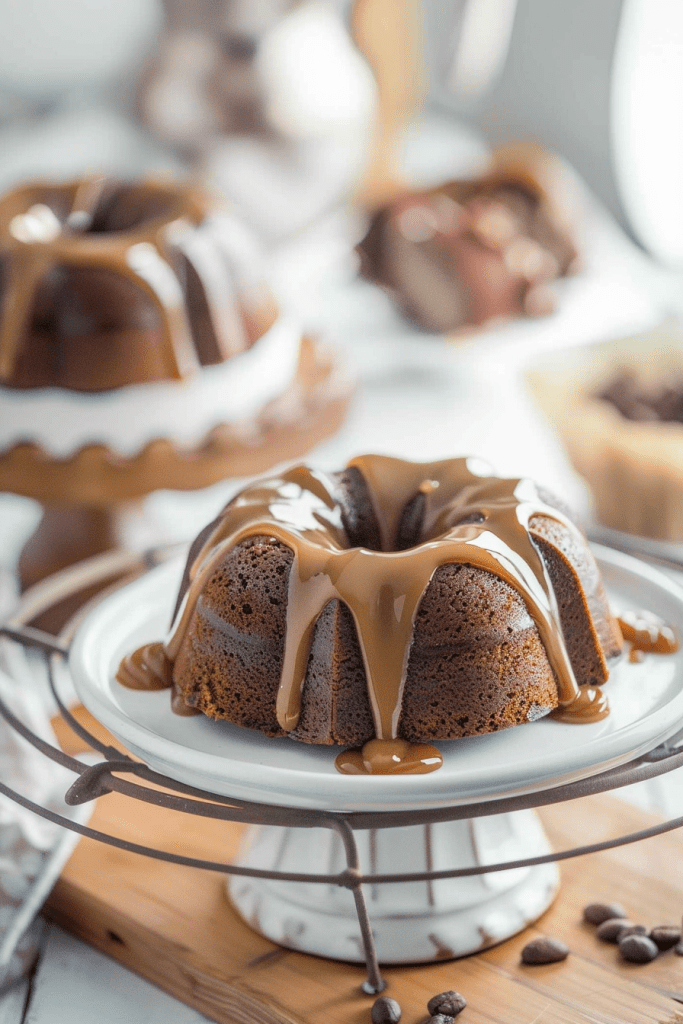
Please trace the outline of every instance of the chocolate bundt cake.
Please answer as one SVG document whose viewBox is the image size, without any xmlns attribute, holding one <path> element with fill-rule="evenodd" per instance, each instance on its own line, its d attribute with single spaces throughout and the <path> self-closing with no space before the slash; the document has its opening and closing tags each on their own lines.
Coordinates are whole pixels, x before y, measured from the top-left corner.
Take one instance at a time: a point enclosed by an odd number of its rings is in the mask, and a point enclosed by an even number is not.
<svg viewBox="0 0 683 1024">
<path fill-rule="evenodd" d="M 11 389 L 56 387 L 79 391 L 106 391 L 137 383 L 181 379 L 205 366 L 218 364 L 247 349 L 273 325 L 277 314 L 274 300 L 252 268 L 242 226 L 230 214 L 217 212 L 216 203 L 200 187 L 170 180 L 119 181 L 92 175 L 64 184 L 45 182 L 22 185 L 0 199 L 0 384 Z"/>
<path fill-rule="evenodd" d="M 340 425 L 354 388 L 341 360 L 317 338 L 305 336 L 295 316 L 279 308 L 264 275 L 259 247 L 243 222 L 197 185 L 165 178 L 126 182 L 93 175 L 65 184 L 45 182 L 22 185 L 0 198 L 0 488 L 35 498 L 49 505 L 101 507 L 142 497 L 154 490 L 202 488 L 228 477 L 249 475 L 302 454 Z"/>
<path fill-rule="evenodd" d="M 275 479 L 260 480 L 245 488 L 197 538 L 190 549 L 169 639 L 125 658 L 117 678 L 125 685 L 144 688 L 172 685 L 175 709 L 197 711 L 275 736 L 286 735 L 303 742 L 371 747 L 361 771 L 404 770 L 411 744 L 483 734 L 530 721 L 557 709 L 574 721 L 605 714 L 596 688 L 608 678 L 606 659 L 621 652 L 621 635 L 607 604 L 599 573 L 583 535 L 559 504 L 528 480 L 479 475 L 477 464 L 467 458 L 420 464 L 379 456 L 354 458 L 343 472 L 326 474 L 299 465 Z"/>
</svg>

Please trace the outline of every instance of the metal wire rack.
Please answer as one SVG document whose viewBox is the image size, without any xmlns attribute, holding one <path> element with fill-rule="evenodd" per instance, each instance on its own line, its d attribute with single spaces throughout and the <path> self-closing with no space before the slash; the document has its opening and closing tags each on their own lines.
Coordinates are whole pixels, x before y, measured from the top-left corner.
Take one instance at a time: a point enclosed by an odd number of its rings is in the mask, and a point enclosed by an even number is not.
<svg viewBox="0 0 683 1024">
<path fill-rule="evenodd" d="M 62 718 L 103 760 L 87 765 L 36 735 L 0 699 L 0 714 L 10 726 L 44 756 L 72 772 L 75 777 L 64 798 L 69 805 L 83 804 L 112 792 L 177 812 L 236 823 L 331 829 L 339 836 L 345 852 L 346 868 L 335 874 L 315 874 L 265 870 L 181 855 L 133 842 L 89 827 L 41 806 L 0 781 L 0 793 L 42 817 L 89 838 L 131 852 L 172 863 L 230 874 L 292 882 L 318 883 L 345 887 L 353 894 L 368 977 L 361 986 L 368 995 L 378 993 L 386 987 L 380 971 L 363 886 L 440 880 L 503 871 L 560 861 L 644 840 L 683 826 L 683 816 L 655 824 L 649 828 L 599 842 L 518 860 L 446 870 L 388 874 L 362 873 L 355 830 L 395 828 L 492 815 L 563 802 L 649 780 L 683 766 L 683 731 L 634 760 L 590 777 L 542 791 L 464 805 L 431 809 L 341 812 L 280 806 L 235 799 L 200 790 L 165 776 L 98 739 L 71 714 L 60 693 L 55 670 L 57 660 L 68 658 L 70 643 L 82 611 L 57 638 L 29 624 L 35 618 L 58 603 L 94 586 L 118 586 L 171 557 L 178 549 L 174 545 L 137 554 L 120 552 L 94 557 L 39 584 L 25 594 L 12 618 L 0 626 L 0 635 L 41 652 L 46 657 L 50 687 Z"/>
</svg>

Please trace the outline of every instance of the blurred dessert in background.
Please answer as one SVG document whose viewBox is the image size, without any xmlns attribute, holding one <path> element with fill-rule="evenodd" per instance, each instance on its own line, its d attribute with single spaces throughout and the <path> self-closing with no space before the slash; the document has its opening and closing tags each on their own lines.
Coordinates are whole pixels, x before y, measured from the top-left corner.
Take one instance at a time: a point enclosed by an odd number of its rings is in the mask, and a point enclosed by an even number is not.
<svg viewBox="0 0 683 1024">
<path fill-rule="evenodd" d="M 199 186 L 164 179 L 126 182 L 91 175 L 67 184 L 37 182 L 19 187 L 0 199 L 0 401 L 0 489 L 38 499 L 48 507 L 33 549 L 53 568 L 72 560 L 72 547 L 80 557 L 116 543 L 115 518 L 122 504 L 158 489 L 196 489 L 227 477 L 247 475 L 302 453 L 339 426 L 350 395 L 349 384 L 333 356 L 312 339 L 304 338 L 297 322 L 279 309 L 263 277 L 258 250 L 245 226 Z M 44 573 L 27 569 L 28 551 L 24 552 L 24 579 Z"/>
<path fill-rule="evenodd" d="M 661 377 L 655 381 L 648 380 L 634 367 L 619 368 L 596 397 L 613 405 L 625 419 L 636 421 L 654 421 L 683 423 L 683 365 L 675 368 L 675 376 L 669 379 Z"/>
<path fill-rule="evenodd" d="M 593 496 L 597 520 L 609 528 L 663 541 L 683 541 L 683 329 L 677 323 L 668 323 L 641 335 L 557 354 L 530 370 L 528 377 L 535 398 L 557 430 L 577 471 L 586 479 Z"/>
<path fill-rule="evenodd" d="M 543 316 L 555 310 L 556 301 L 552 283 L 579 268 L 578 230 L 580 217 L 578 198 L 559 159 L 536 146 L 520 145 L 502 148 L 493 154 L 489 170 L 477 178 L 451 181 L 430 190 L 409 192 L 377 212 L 359 249 L 363 274 L 389 290 L 408 318 L 427 331 L 448 332 L 520 316 Z"/>
<path fill-rule="evenodd" d="M 370 146 L 378 92 L 370 68 L 355 46 L 337 6 L 327 0 L 219 0 L 213 3 L 188 4 L 180 0 L 164 0 L 164 27 L 155 53 L 141 75 L 137 102 L 143 121 L 158 138 L 168 144 L 234 203 L 263 238 L 280 239 L 308 225 L 316 217 L 349 198 L 370 159 Z"/>
</svg>

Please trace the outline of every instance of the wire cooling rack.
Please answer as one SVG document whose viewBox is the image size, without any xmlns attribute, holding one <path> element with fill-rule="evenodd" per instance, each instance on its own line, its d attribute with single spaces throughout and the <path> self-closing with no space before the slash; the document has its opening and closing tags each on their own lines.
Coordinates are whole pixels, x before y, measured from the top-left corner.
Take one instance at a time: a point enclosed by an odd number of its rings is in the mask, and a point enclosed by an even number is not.
<svg viewBox="0 0 683 1024">
<path fill-rule="evenodd" d="M 176 854 L 137 843 L 92 828 L 38 805 L 0 780 L 0 792 L 22 806 L 67 829 L 122 850 L 181 865 L 248 877 L 342 886 L 351 891 L 354 898 L 367 973 L 362 989 L 372 995 L 386 988 L 379 966 L 363 886 L 449 879 L 556 862 L 644 840 L 683 826 L 683 815 L 642 830 L 599 842 L 518 860 L 435 871 L 383 874 L 362 873 L 355 830 L 394 828 L 493 815 L 569 801 L 651 779 L 683 766 L 683 731 L 630 762 L 578 781 L 537 792 L 464 805 L 431 809 L 340 812 L 265 804 L 209 793 L 166 777 L 97 738 L 70 713 L 57 682 L 56 661 L 68 658 L 71 640 L 84 609 L 75 615 L 58 638 L 31 625 L 32 621 L 53 608 L 101 586 L 103 594 L 174 556 L 180 546 L 170 546 L 139 553 L 115 552 L 94 557 L 59 573 L 26 592 L 13 616 L 0 626 L 0 636 L 42 653 L 46 659 L 50 687 L 63 721 L 102 759 L 86 765 L 38 736 L 0 699 L 0 714 L 8 724 L 45 757 L 69 770 L 75 777 L 64 798 L 69 805 L 82 805 L 114 791 L 131 799 L 157 805 L 176 812 L 237 823 L 334 830 L 344 846 L 346 865 L 341 872 L 312 874 L 259 869 Z"/>
</svg>

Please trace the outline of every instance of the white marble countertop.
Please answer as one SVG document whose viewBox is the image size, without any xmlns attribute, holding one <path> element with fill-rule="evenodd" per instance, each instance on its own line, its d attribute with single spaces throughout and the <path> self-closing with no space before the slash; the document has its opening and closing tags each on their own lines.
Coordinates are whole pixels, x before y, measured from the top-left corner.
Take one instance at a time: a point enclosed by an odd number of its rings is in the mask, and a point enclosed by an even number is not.
<svg viewBox="0 0 683 1024">
<path fill-rule="evenodd" d="M 556 439 L 538 415 L 525 391 L 521 371 L 527 360 L 569 344 L 578 344 L 620 333 L 631 333 L 662 318 L 677 303 L 671 276 L 658 272 L 599 211 L 590 223 L 586 274 L 563 283 L 559 313 L 541 321 L 518 323 L 449 346 L 440 338 L 418 334 L 397 316 L 386 297 L 369 285 L 341 277 L 315 293 L 299 288 L 298 303 L 310 320 L 331 335 L 344 350 L 359 378 L 359 393 L 347 423 L 340 433 L 311 456 L 325 466 L 338 467 L 350 456 L 367 450 L 427 459 L 459 454 L 481 454 L 505 475 L 532 475 L 586 510 L 586 493 L 571 471 Z M 185 1024 L 206 1019 L 53 926 L 48 931 L 35 976 L 0 998 L 0 1024 L 92 1024 L 119 1024 L 130 1021 L 139 1024 Z M 157 494 L 148 501 L 147 518 L 157 535 L 186 538 L 212 516 L 235 486 L 233 481 L 199 494 Z M 36 515 L 30 503 L 7 497 L 0 500 L 0 517 L 5 539 L 0 557 L 7 561 L 11 550 L 31 528 Z M 670 814 L 676 806 L 683 781 L 676 773 L 619 795 Z M 300 255 L 299 277 L 305 277 L 306 253 Z"/>
</svg>

